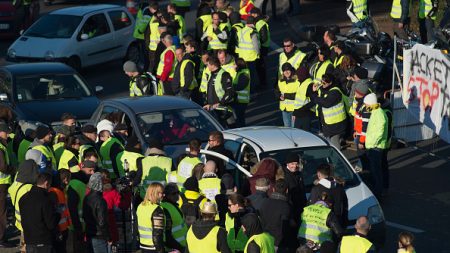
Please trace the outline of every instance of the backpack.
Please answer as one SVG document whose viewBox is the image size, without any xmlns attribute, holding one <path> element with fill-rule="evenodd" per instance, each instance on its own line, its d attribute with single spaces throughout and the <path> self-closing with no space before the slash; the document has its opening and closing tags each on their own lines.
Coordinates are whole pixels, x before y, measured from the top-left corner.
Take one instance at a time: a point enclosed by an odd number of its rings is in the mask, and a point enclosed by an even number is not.
<svg viewBox="0 0 450 253">
<path fill-rule="evenodd" d="M 199 206 L 201 202 L 205 197 L 204 196 L 200 196 L 196 199 L 194 200 L 186 198 L 185 194 L 180 194 L 181 199 L 182 197 L 183 203 L 181 207 L 181 210 L 184 215 L 185 222 L 188 227 L 190 227 L 196 220 L 200 218 L 200 208 Z"/>
</svg>

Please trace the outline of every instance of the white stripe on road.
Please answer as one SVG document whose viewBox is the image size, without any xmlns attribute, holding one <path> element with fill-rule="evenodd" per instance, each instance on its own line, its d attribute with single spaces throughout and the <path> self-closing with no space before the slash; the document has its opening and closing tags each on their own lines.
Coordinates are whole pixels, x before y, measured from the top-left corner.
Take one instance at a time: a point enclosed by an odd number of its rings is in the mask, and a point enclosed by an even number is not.
<svg viewBox="0 0 450 253">
<path fill-rule="evenodd" d="M 422 233 L 426 231 L 420 229 L 408 226 L 403 225 L 396 223 L 388 221 L 386 221 L 386 225 L 392 227 L 397 228 L 399 229 L 408 231 L 414 233 Z"/>
</svg>

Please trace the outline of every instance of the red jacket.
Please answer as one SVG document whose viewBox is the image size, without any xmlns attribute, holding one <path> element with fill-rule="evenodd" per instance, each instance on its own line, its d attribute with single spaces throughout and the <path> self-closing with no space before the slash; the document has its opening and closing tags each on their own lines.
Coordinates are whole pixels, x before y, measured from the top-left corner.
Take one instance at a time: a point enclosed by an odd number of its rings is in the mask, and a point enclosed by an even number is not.
<svg viewBox="0 0 450 253">
<path fill-rule="evenodd" d="M 240 6 L 240 10 L 239 12 L 241 16 L 241 19 L 246 20 L 249 15 L 249 12 L 255 7 L 253 3 L 253 0 L 246 0 L 248 1 L 244 4 L 242 0 L 241 1 Z"/>
<path fill-rule="evenodd" d="M 164 56 L 164 66 L 163 71 L 160 76 L 157 76 L 160 80 L 164 82 L 173 80 L 171 76 L 170 78 L 170 74 L 172 70 L 174 63 L 175 59 L 175 55 L 174 54 L 171 50 L 167 50 Z"/>
<path fill-rule="evenodd" d="M 126 194 L 122 195 L 116 190 L 113 188 L 108 189 L 104 189 L 103 193 L 103 197 L 107 203 L 108 215 L 108 223 L 112 242 L 115 243 L 119 241 L 119 237 L 118 230 L 115 218 L 114 208 L 119 208 L 125 211 L 130 205 L 131 198 L 130 194 Z M 106 188 L 108 187 L 103 187 Z"/>
</svg>

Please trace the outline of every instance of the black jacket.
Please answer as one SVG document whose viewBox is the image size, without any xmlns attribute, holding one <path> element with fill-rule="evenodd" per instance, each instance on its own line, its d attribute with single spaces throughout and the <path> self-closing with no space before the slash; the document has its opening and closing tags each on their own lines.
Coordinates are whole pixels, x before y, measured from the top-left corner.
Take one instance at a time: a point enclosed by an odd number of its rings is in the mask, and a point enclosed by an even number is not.
<svg viewBox="0 0 450 253">
<path fill-rule="evenodd" d="M 268 40 L 271 38 L 269 38 L 269 34 L 268 25 L 266 25 L 262 26 L 262 27 L 258 33 L 259 34 L 259 38 L 261 46 Z M 256 20 L 255 24 L 259 21 L 265 19 L 262 17 L 257 17 Z"/>
<path fill-rule="evenodd" d="M 189 87 L 192 82 L 195 78 L 195 64 L 193 64 L 193 60 L 194 60 L 191 56 L 190 54 L 185 54 L 183 57 L 182 61 L 177 64 L 174 71 L 174 76 L 171 82 L 171 86 L 172 88 L 173 94 L 177 95 L 177 94 L 181 93 L 181 94 L 190 92 L 189 91 Z M 183 73 L 181 73 L 181 66 L 184 61 L 188 61 L 184 69 Z M 181 85 L 181 76 L 184 76 L 184 85 L 182 88 Z"/>
<path fill-rule="evenodd" d="M 206 159 L 207 161 L 211 160 L 215 162 L 217 167 L 217 172 L 216 174 L 220 179 L 225 172 L 225 162 L 221 159 L 214 156 L 206 155 Z M 226 149 L 225 148 L 223 145 L 219 145 L 208 149 L 209 150 L 219 153 L 233 160 L 234 159 L 233 156 L 232 152 Z"/>
<path fill-rule="evenodd" d="M 82 227 L 78 213 L 78 204 L 80 200 L 78 195 L 76 191 L 71 187 L 69 186 L 67 189 L 67 197 L 68 207 L 71 219 L 73 226 L 75 229 L 79 234 L 80 235 L 82 231 Z M 76 173 L 72 173 L 71 181 L 72 180 L 76 179 L 86 184 L 87 184 L 89 180 L 89 176 L 84 173 L 83 171 L 80 171 Z"/>
<path fill-rule="evenodd" d="M 261 207 L 264 202 L 268 197 L 267 193 L 266 192 L 255 190 L 257 191 L 253 194 L 247 197 L 250 201 L 252 206 L 254 207 L 257 212 L 261 209 Z"/>
<path fill-rule="evenodd" d="M 333 204 L 333 211 L 340 223 L 342 227 L 346 227 L 348 219 L 348 200 L 343 186 L 335 181 L 332 177 L 327 179 L 325 179 L 321 182 L 313 187 L 308 202 L 312 204 L 316 203 L 320 198 L 323 192 L 327 193 L 331 203 Z"/>
<path fill-rule="evenodd" d="M 200 240 L 206 237 L 211 230 L 216 226 L 217 226 L 216 222 L 212 221 L 207 221 L 199 220 L 192 224 L 192 231 L 196 238 L 200 239 Z M 217 244 L 216 248 L 218 252 L 225 253 L 231 253 L 231 251 L 228 245 L 227 240 L 227 233 L 225 229 L 224 228 L 220 228 L 217 237 Z M 189 253 L 189 241 L 187 247 L 186 252 Z M 205 249 L 205 252 L 207 252 L 207 249 Z"/>
<path fill-rule="evenodd" d="M 216 78 L 218 73 L 220 69 L 217 69 L 211 73 L 210 79 L 209 79 L 207 87 L 207 104 L 211 105 L 219 103 L 221 105 L 228 105 L 233 102 L 235 97 L 235 93 L 234 89 L 232 85 L 232 79 L 229 73 L 225 71 L 222 75 L 220 82 L 224 91 L 224 96 L 220 100 L 217 95 L 214 87 Z"/>
<path fill-rule="evenodd" d="M 305 189 L 303 179 L 302 173 L 300 171 L 292 172 L 287 169 L 287 167 L 283 167 L 283 170 L 285 178 L 284 179 L 287 184 L 288 188 L 288 198 L 291 203 L 293 207 L 294 213 L 294 217 L 300 217 L 304 207 L 305 207 L 307 202 Z"/>
<path fill-rule="evenodd" d="M 95 191 L 91 190 L 84 199 L 83 204 L 83 218 L 86 225 L 85 231 L 88 238 L 95 238 L 107 240 L 110 240 L 110 235 L 108 226 L 107 207 L 106 201 L 103 199 L 102 192 Z"/>
<path fill-rule="evenodd" d="M 23 228 L 24 238 L 26 244 L 34 245 L 38 244 L 51 245 L 56 231 L 60 216 L 56 211 L 47 190 L 36 186 L 33 186 L 29 192 L 25 194 L 20 198 L 19 203 L 21 218 L 21 224 Z"/>
<path fill-rule="evenodd" d="M 275 246 L 283 248 L 290 247 L 296 247 L 291 245 L 292 243 L 296 243 L 297 227 L 298 226 L 296 222 L 300 217 L 294 217 L 293 214 L 292 206 L 289 204 L 288 199 L 285 195 L 275 192 L 274 191 L 269 198 L 264 200 L 259 211 L 261 221 L 264 231 L 268 232 L 274 237 L 275 241 Z"/>
<path fill-rule="evenodd" d="M 245 234 L 246 234 L 248 238 L 250 238 L 255 235 L 263 234 L 263 230 L 261 224 L 257 215 L 254 214 L 250 214 L 245 216 L 242 218 L 242 224 L 245 228 Z M 253 240 L 249 242 L 247 247 L 246 250 L 247 253 L 260 253 L 261 249 L 257 243 Z"/>
<path fill-rule="evenodd" d="M 142 74 L 140 74 L 135 77 L 131 77 L 130 80 L 130 82 L 136 82 L 136 86 L 140 89 L 143 95 L 147 95 L 154 94 L 156 93 L 152 93 L 152 87 L 149 78 Z"/>
</svg>

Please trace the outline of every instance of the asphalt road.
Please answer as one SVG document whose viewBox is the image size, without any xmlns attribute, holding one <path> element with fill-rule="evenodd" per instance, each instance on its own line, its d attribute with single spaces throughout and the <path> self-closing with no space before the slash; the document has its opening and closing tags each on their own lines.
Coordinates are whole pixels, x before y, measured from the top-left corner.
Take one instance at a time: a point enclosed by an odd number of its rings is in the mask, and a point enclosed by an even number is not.
<svg viewBox="0 0 450 253">
<path fill-rule="evenodd" d="M 414 143 L 421 148 L 405 147 L 393 149 L 389 155 L 391 185 L 388 197 L 383 200 L 382 205 L 387 222 L 387 237 L 385 246 L 382 252 L 396 252 L 398 233 L 405 230 L 414 233 L 416 240 L 416 252 L 450 252 L 450 219 L 449 215 L 450 203 L 450 189 L 448 182 L 450 178 L 450 146 L 436 140 Z M 300 16 L 292 17 L 284 16 L 283 20 L 270 20 L 272 40 L 271 48 L 272 52 L 268 58 L 266 73 L 270 84 L 274 84 L 277 65 L 279 46 L 285 36 L 291 36 L 298 39 L 298 30 L 302 24 L 337 24 L 345 28 L 349 23 L 345 15 L 343 2 L 332 1 L 316 1 L 303 3 L 303 11 Z M 81 73 L 92 86 L 100 85 L 105 88 L 101 98 L 107 98 L 127 95 L 128 87 L 128 81 L 122 70 L 122 61 L 116 61 L 82 70 Z M 248 125 L 282 125 L 281 115 L 277 110 L 277 106 L 272 89 L 268 89 L 253 98 L 246 115 Z M 381 0 L 372 3 L 373 13 L 382 30 L 390 31 L 390 23 L 388 18 L 389 6 L 389 0 Z M 188 29 L 193 29 L 195 12 L 191 11 L 188 15 L 186 21 Z M 4 56 L 11 41 L 0 41 L 0 57 Z M 43 12 L 56 8 L 68 6 L 73 4 L 55 3 L 52 7 L 42 7 Z M 346 155 L 352 162 L 356 162 L 354 152 L 347 150 Z M 285 8 L 286 1 L 278 1 L 281 8 Z M 192 6 L 196 6 L 199 0 L 195 0 Z M 434 156 L 427 153 L 434 152 Z M 121 2 L 114 1 L 116 3 L 125 4 Z M 233 5 L 238 3 L 234 0 Z"/>
</svg>

